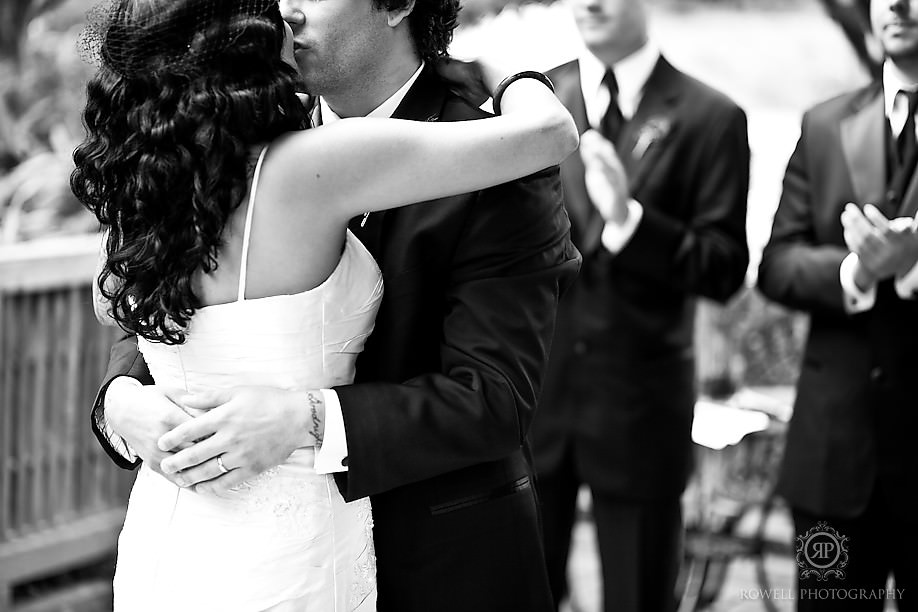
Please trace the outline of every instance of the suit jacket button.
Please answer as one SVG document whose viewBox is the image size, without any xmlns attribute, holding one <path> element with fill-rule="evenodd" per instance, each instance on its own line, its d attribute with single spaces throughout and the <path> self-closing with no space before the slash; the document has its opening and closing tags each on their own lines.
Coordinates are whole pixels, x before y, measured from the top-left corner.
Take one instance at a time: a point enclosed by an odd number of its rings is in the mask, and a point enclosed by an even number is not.
<svg viewBox="0 0 918 612">
<path fill-rule="evenodd" d="M 885 373 L 881 367 L 874 367 L 870 372 L 870 378 L 871 382 L 876 383 L 882 383 L 885 379 Z"/>
<path fill-rule="evenodd" d="M 898 203 L 899 197 L 895 190 L 888 190 L 886 194 L 886 198 L 889 203 L 894 205 Z"/>
<path fill-rule="evenodd" d="M 587 351 L 587 345 L 585 341 L 579 340 L 574 345 L 573 350 L 576 355 L 584 355 Z"/>
</svg>

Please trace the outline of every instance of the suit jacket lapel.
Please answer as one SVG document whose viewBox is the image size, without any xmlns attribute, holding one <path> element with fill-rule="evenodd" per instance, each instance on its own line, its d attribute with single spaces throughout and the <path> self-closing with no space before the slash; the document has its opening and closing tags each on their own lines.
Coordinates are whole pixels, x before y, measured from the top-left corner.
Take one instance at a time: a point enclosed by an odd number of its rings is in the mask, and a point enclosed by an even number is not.
<svg viewBox="0 0 918 612">
<path fill-rule="evenodd" d="M 565 206 L 572 220 L 572 240 L 584 255 L 592 253 L 598 246 L 604 223 L 599 213 L 593 205 L 587 192 L 584 177 L 585 169 L 579 152 L 575 152 L 562 163 L 561 170 Z M 581 86 L 579 62 L 575 61 L 556 69 L 552 74 L 557 96 L 570 112 L 581 135 L 591 128 L 588 119 Z"/>
<path fill-rule="evenodd" d="M 886 140 L 887 124 L 881 88 L 878 84 L 864 91 L 864 95 L 856 98 L 852 104 L 852 113 L 840 121 L 840 134 L 842 149 L 848 168 L 855 196 L 860 204 L 869 203 L 880 204 L 885 200 L 886 180 Z"/>
<path fill-rule="evenodd" d="M 628 176 L 632 193 L 639 192 L 650 170 L 655 167 L 655 161 L 668 143 L 677 127 L 676 111 L 681 91 L 679 73 L 661 56 L 647 81 L 641 101 L 634 115 L 626 124 L 617 148 Z"/>
<path fill-rule="evenodd" d="M 393 113 L 392 118 L 422 121 L 437 121 L 446 98 L 448 90 L 432 66 L 428 62 L 402 101 Z"/>
<path fill-rule="evenodd" d="M 422 121 L 437 121 L 448 91 L 431 65 L 427 64 L 392 115 L 393 118 Z M 368 215 L 365 220 L 363 215 L 350 220 L 349 227 L 382 266 L 382 237 L 387 216 L 393 211 L 379 211 Z"/>
</svg>

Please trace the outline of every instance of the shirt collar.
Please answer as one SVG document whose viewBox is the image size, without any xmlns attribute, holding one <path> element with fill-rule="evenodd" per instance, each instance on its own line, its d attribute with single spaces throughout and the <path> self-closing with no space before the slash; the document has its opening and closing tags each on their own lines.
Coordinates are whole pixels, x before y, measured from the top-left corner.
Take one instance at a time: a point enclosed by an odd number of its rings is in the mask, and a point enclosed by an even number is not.
<svg viewBox="0 0 918 612">
<path fill-rule="evenodd" d="M 632 117 L 638 108 L 645 86 L 660 57 L 660 50 L 651 39 L 645 45 L 613 66 L 619 89 L 618 103 L 626 119 Z M 601 81 L 607 68 L 605 64 L 586 49 L 579 60 L 582 87 L 589 114 L 592 120 L 593 113 L 589 112 L 591 101 L 595 100 L 598 92 L 606 90 Z M 604 107 L 599 113 L 600 117 L 605 111 Z"/>
<path fill-rule="evenodd" d="M 390 118 L 403 100 L 412 86 L 420 75 L 425 65 L 423 61 L 413 74 L 396 92 L 365 116 L 367 117 L 386 118 Z M 328 106 L 324 97 L 319 97 L 319 105 L 320 121 L 316 124 L 329 124 L 341 118 Z"/>
</svg>

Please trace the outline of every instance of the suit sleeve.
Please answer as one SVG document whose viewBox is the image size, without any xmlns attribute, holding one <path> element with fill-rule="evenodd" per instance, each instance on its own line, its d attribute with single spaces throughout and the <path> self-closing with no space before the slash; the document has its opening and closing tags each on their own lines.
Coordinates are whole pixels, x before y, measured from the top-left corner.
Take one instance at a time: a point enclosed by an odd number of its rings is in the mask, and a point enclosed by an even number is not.
<svg viewBox="0 0 918 612">
<path fill-rule="evenodd" d="M 690 294 L 703 296 L 725 302 L 742 285 L 748 268 L 749 258 L 745 227 L 749 176 L 750 151 L 748 143 L 746 117 L 741 109 L 731 105 L 703 130 L 699 137 L 699 164 L 693 168 L 696 179 L 690 190 L 692 194 L 691 212 L 687 219 L 678 219 L 653 207 L 644 207 L 643 217 L 632 237 L 614 258 L 613 266 L 645 279 Z"/>
<path fill-rule="evenodd" d="M 553 333 L 558 299 L 579 270 L 580 256 L 569 240 L 569 222 L 563 206 L 558 168 L 550 169 L 528 178 L 483 191 L 472 206 L 450 270 L 444 271 L 449 277 L 439 353 L 440 368 L 400 384 L 367 383 L 338 387 L 349 451 L 346 499 L 355 499 L 476 464 L 500 459 L 521 449 L 536 406 Z"/>
<path fill-rule="evenodd" d="M 112 346 L 107 371 L 92 407 L 91 414 L 91 426 L 94 434 L 102 447 L 112 460 L 120 467 L 126 469 L 134 469 L 140 465 L 140 460 L 132 461 L 118 452 L 106 433 L 106 429 L 103 409 L 105 394 L 112 381 L 119 376 L 129 376 L 135 378 L 144 384 L 153 384 L 153 380 L 145 363 L 138 349 L 136 338 L 133 334 L 126 334 Z"/>
<path fill-rule="evenodd" d="M 813 218 L 813 208 L 819 204 L 813 200 L 811 159 L 815 157 L 809 148 L 819 141 L 810 115 L 806 114 L 803 119 L 801 135 L 786 169 L 782 193 L 774 219 L 771 236 L 763 252 L 758 275 L 758 287 L 765 296 L 788 307 L 811 312 L 820 312 L 845 316 L 844 293 L 841 285 L 840 270 L 842 262 L 849 252 L 839 245 L 817 244 Z"/>
</svg>

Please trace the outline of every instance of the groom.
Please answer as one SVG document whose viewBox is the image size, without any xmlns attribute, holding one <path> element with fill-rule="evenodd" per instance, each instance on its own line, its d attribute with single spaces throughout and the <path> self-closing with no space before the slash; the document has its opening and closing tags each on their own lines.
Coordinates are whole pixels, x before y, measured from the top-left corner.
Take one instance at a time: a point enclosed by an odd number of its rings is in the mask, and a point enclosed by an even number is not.
<svg viewBox="0 0 918 612">
<path fill-rule="evenodd" d="M 253 387 L 232 389 L 206 397 L 171 398 L 208 411 L 193 420 L 154 385 L 131 336 L 114 346 L 109 369 L 93 410 L 93 429 L 114 460 L 124 468 L 144 461 L 177 483 L 219 493 L 282 461 L 313 432 L 325 438 L 316 465 L 320 471 L 337 472 L 339 488 L 346 500 L 372 496 L 381 612 L 552 611 L 527 456 L 526 437 L 538 396 L 553 330 L 558 298 L 579 269 L 579 255 L 569 240 L 569 224 L 563 206 L 557 167 L 532 176 L 479 192 L 461 195 L 435 206 L 410 206 L 356 219 L 350 227 L 374 255 L 385 277 L 385 295 L 373 334 L 357 364 L 357 382 L 333 389 L 292 392 Z M 459 12 L 457 0 L 289 0 L 280 4 L 294 32 L 297 64 L 310 92 L 321 96 L 318 112 L 325 124 L 339 117 L 369 115 L 428 121 L 473 120 L 485 115 L 452 93 L 430 64 L 445 53 Z"/>
</svg>

